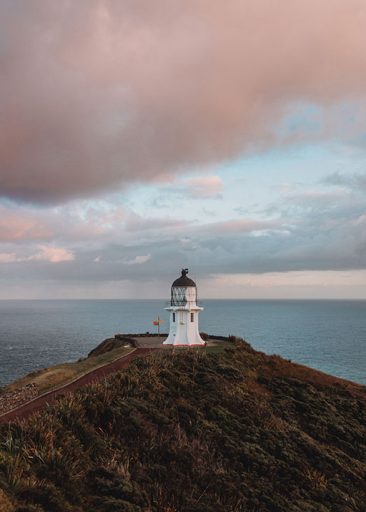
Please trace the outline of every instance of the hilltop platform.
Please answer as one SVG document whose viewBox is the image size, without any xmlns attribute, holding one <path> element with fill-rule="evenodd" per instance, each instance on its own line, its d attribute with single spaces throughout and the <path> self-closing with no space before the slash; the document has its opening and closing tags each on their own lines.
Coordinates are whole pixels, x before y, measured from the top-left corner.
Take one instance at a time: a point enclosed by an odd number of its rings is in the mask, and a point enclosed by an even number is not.
<svg viewBox="0 0 366 512">
<path fill-rule="evenodd" d="M 133 340 L 132 345 L 141 348 L 157 348 L 161 349 L 184 348 L 190 348 L 188 347 L 182 347 L 170 345 L 163 345 L 163 342 L 167 339 L 168 335 L 164 333 L 159 335 L 151 333 L 144 334 L 115 335 L 116 340 L 120 335 L 124 339 L 129 339 Z M 214 346 L 227 340 L 227 338 L 221 337 L 209 336 L 206 342 L 206 346 Z"/>
</svg>

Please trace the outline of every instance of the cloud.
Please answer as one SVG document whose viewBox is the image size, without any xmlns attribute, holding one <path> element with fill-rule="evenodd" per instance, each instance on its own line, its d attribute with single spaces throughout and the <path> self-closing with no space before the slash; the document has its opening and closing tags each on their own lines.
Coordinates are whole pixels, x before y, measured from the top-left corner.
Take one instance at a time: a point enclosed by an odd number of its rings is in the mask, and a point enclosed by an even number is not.
<svg viewBox="0 0 366 512">
<path fill-rule="evenodd" d="M 0 206 L 0 242 L 24 240 L 42 240 L 50 238 L 53 234 L 52 230 L 45 220 L 42 220 L 39 215 L 35 215 L 29 212 L 21 211 L 15 211 L 14 208 L 7 208 Z"/>
<path fill-rule="evenodd" d="M 103 237 L 111 228 L 121 221 L 120 208 L 114 208 L 109 213 L 80 201 L 78 206 L 73 205 L 57 208 L 36 208 L 31 205 L 27 206 L 14 204 L 8 205 L 0 205 L 0 243 L 47 242 L 64 236 L 69 240 L 84 240 Z"/>
<path fill-rule="evenodd" d="M 10 263 L 15 262 L 17 261 L 17 257 L 15 253 L 0 253 L 0 264 L 3 263 Z"/>
<path fill-rule="evenodd" d="M 364 299 L 364 292 L 366 284 L 366 273 L 364 269 L 354 271 L 302 271 L 256 274 L 222 274 L 214 275 L 208 280 L 201 281 L 200 291 L 203 296 L 211 296 L 223 298 L 249 298 L 253 299 L 274 298 L 286 298 L 296 299 L 301 298 L 314 299 L 314 297 L 331 299 L 338 298 Z"/>
<path fill-rule="evenodd" d="M 160 282 L 167 282 L 167 294 L 170 281 L 180 268 L 189 267 L 193 273 L 193 277 L 216 286 L 215 290 L 232 290 L 238 296 L 249 287 L 246 277 L 238 278 L 237 283 L 245 282 L 240 293 L 240 286 L 231 284 L 239 274 L 263 275 L 263 278 L 250 278 L 263 297 L 266 284 L 277 288 L 281 282 L 280 274 L 284 274 L 283 284 L 290 288 L 292 278 L 294 289 L 305 286 L 306 277 L 314 271 L 318 273 L 313 285 L 322 286 L 321 271 L 354 271 L 366 268 L 366 220 L 361 218 L 354 206 L 343 204 L 333 211 L 304 209 L 304 215 L 292 220 L 292 226 L 288 226 L 286 217 L 271 224 L 255 222 L 246 225 L 232 221 L 214 223 L 190 229 L 172 230 L 159 237 L 153 232 L 145 233 L 142 239 L 139 232 L 120 232 L 117 241 L 115 236 L 90 244 L 71 245 L 66 249 L 71 252 L 74 259 L 66 254 L 67 265 L 56 264 L 57 259 L 64 259 L 65 253 L 53 253 L 42 251 L 37 247 L 30 252 L 27 246 L 16 253 L 10 248 L 0 252 L 0 278 L 9 290 L 20 280 L 32 283 L 35 291 L 39 288 L 34 283 L 50 283 L 58 295 L 62 289 L 68 297 L 68 289 L 78 289 L 83 297 L 86 290 L 90 290 L 91 296 L 99 296 L 97 291 L 102 286 L 104 295 L 108 297 L 108 288 L 113 296 L 118 296 L 118 282 L 122 293 L 125 283 L 131 283 L 131 297 L 135 297 L 138 289 L 141 297 L 151 295 L 150 287 L 160 296 Z M 226 280 L 222 277 L 215 285 L 215 275 L 227 276 Z M 295 272 L 306 272 L 301 280 Z M 265 236 L 252 236 L 262 230 Z M 276 280 L 272 277 L 269 273 L 276 273 Z M 211 290 L 208 283 L 205 289 Z"/>
<path fill-rule="evenodd" d="M 40 245 L 39 248 L 39 252 L 29 257 L 28 260 L 32 260 L 45 261 L 53 263 L 57 263 L 69 261 L 73 261 L 75 259 L 74 254 L 69 250 L 64 248 L 56 247 L 44 246 Z"/>
<path fill-rule="evenodd" d="M 344 188 L 349 189 L 356 191 L 366 191 L 366 173 L 357 173 L 347 174 L 336 172 L 325 177 L 322 182 L 327 185 L 331 185 Z"/>
<path fill-rule="evenodd" d="M 118 283 L 135 283 L 139 290 L 155 281 L 169 280 L 181 268 L 187 267 L 207 283 L 218 275 L 233 276 L 278 273 L 273 286 L 279 286 L 279 273 L 287 273 L 282 282 L 289 287 L 291 278 L 297 288 L 304 285 L 294 272 L 355 271 L 366 268 L 366 204 L 364 190 L 331 184 L 315 177 L 317 181 L 279 188 L 275 196 L 268 198 L 269 209 L 253 209 L 245 215 L 233 215 L 233 205 L 217 204 L 221 208 L 215 222 L 208 216 L 203 217 L 189 211 L 189 219 L 184 219 L 185 211 L 197 203 L 183 203 L 164 217 L 159 210 L 152 210 L 143 204 L 122 206 L 114 194 L 103 201 L 80 201 L 61 207 L 45 207 L 23 206 L 18 212 L 25 220 L 28 215 L 53 234 L 46 240 L 37 240 L 4 238 L 0 245 L 0 280 L 5 288 L 12 287 L 12 283 L 22 281 L 32 282 L 35 290 L 40 282 L 57 284 L 59 290 L 66 290 L 67 286 L 82 290 L 103 288 L 105 294 L 108 287 L 117 294 Z M 256 288 L 263 290 L 266 283 L 271 283 L 272 276 L 255 279 Z M 4 215 L 13 215 L 13 206 L 3 207 Z M 320 273 L 314 281 L 314 286 L 321 286 Z M 225 286 L 223 277 L 214 286 Z M 240 293 L 237 285 L 235 293 Z"/>
<path fill-rule="evenodd" d="M 16 253 L 0 253 L 0 263 L 15 263 L 37 261 L 42 261 L 52 263 L 59 263 L 69 261 L 73 261 L 75 258 L 74 254 L 69 250 L 64 248 L 48 246 L 40 245 L 38 247 L 38 251 L 28 256 L 17 256 Z"/>
<path fill-rule="evenodd" d="M 125 261 L 125 264 L 130 265 L 140 265 L 145 263 L 151 259 L 151 254 L 146 254 L 148 255 L 138 255 L 131 259 Z"/>
<path fill-rule="evenodd" d="M 221 236 L 244 233 L 249 233 L 268 232 L 268 230 L 274 229 L 280 227 L 280 222 L 277 220 L 267 220 L 245 219 L 232 219 L 228 220 L 204 224 L 195 229 L 205 237 L 208 235 L 217 235 Z"/>
<path fill-rule="evenodd" d="M 164 194 L 169 193 L 177 194 L 186 199 L 215 199 L 222 198 L 223 186 L 224 185 L 222 179 L 218 176 L 211 175 L 207 176 L 202 176 L 191 178 L 187 178 L 182 180 L 178 180 L 176 184 L 164 187 Z"/>
<path fill-rule="evenodd" d="M 80 0 L 76 2 L 24 2 L 20 0 L 4 0 L 0 6 L 0 16 L 2 20 L 0 66 L 1 77 L 0 100 L 0 195 L 30 201 L 62 201 L 133 183 L 154 180 L 171 180 L 171 173 L 232 158 L 248 150 L 259 149 L 283 141 L 283 133 L 273 128 L 289 117 L 288 106 L 300 102 L 323 106 L 325 119 L 329 110 L 336 113 L 331 125 L 344 118 L 344 111 L 337 111 L 339 102 L 356 102 L 360 111 L 354 123 L 358 135 L 365 129 L 364 100 L 366 85 L 366 54 L 364 46 L 364 28 L 366 24 L 366 8 L 363 0 L 276 0 L 269 2 L 254 0 L 195 0 L 166 2 L 145 0 Z M 310 133 L 310 137 L 332 136 L 332 127 L 326 123 Z M 301 123 L 296 119 L 296 138 L 302 137 Z M 305 132 L 309 136 L 308 122 L 305 118 Z M 348 133 L 337 128 L 337 136 Z"/>
</svg>

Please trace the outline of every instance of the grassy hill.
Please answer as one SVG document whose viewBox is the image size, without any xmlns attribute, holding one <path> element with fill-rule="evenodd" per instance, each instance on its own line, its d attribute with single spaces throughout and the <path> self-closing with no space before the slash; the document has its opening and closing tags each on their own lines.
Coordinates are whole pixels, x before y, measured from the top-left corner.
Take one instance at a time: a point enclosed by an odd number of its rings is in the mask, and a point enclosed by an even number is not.
<svg viewBox="0 0 366 512">
<path fill-rule="evenodd" d="M 147 358 L 135 361 L 128 369 L 70 396 L 66 396 L 26 422 L 0 428 L 0 512 L 124 512 L 228 512 L 232 511 L 253 512 L 345 512 L 366 511 L 366 390 L 362 387 L 286 361 L 277 356 L 270 357 L 255 351 L 244 342 L 235 341 L 212 353 L 204 349 L 158 352 Z"/>
<path fill-rule="evenodd" d="M 0 389 L 0 393 L 11 392 L 28 385 L 34 385 L 40 394 L 71 381 L 99 367 L 114 361 L 132 352 L 134 348 L 127 348 L 122 346 L 116 347 L 114 345 L 109 347 L 109 350 L 96 352 L 91 356 L 75 362 L 65 363 L 35 371 L 20 378 L 8 385 Z"/>
</svg>

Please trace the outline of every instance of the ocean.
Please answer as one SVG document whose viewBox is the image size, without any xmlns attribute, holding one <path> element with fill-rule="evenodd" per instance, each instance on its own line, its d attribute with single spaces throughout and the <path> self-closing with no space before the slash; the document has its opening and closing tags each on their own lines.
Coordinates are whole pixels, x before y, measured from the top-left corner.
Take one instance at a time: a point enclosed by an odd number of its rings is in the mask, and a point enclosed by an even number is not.
<svg viewBox="0 0 366 512">
<path fill-rule="evenodd" d="M 322 300 L 203 300 L 202 305 L 205 309 L 200 316 L 200 330 L 210 334 L 223 335 L 233 334 L 242 337 L 256 349 L 271 354 L 276 354 L 336 376 L 355 381 L 366 385 L 366 301 Z M 168 314 L 163 310 L 167 303 L 162 300 L 60 300 L 38 301 L 0 301 L 0 386 L 35 370 L 62 362 L 73 361 L 86 356 L 88 352 L 104 339 L 118 333 L 157 332 L 152 322 L 158 315 L 165 321 L 161 330 L 166 332 L 168 328 Z"/>
</svg>

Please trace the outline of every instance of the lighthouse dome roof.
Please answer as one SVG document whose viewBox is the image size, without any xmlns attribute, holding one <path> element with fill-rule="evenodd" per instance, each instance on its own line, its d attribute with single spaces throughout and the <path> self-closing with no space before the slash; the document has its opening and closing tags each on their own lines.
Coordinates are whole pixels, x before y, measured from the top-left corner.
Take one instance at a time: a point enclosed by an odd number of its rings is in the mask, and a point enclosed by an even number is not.
<svg viewBox="0 0 366 512">
<path fill-rule="evenodd" d="M 188 269 L 182 269 L 181 274 L 181 276 L 174 281 L 172 285 L 172 287 L 196 287 L 196 286 L 195 282 L 191 279 L 187 277 L 188 271 Z"/>
</svg>

